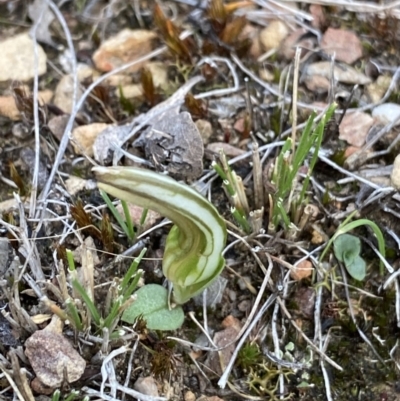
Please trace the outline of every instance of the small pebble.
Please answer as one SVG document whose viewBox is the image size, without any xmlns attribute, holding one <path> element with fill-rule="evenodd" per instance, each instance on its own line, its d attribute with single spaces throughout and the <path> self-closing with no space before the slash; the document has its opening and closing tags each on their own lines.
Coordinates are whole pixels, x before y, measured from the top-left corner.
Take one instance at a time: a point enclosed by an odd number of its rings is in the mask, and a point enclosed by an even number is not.
<svg viewBox="0 0 400 401">
<path fill-rule="evenodd" d="M 400 107 L 398 104 L 392 103 L 386 103 L 378 106 L 374 108 L 372 112 L 372 116 L 377 119 L 381 122 L 385 124 L 387 123 L 391 123 L 399 119 L 400 117 Z"/>
<path fill-rule="evenodd" d="M 184 401 L 195 401 L 196 399 L 196 397 L 194 393 L 190 391 L 187 391 L 184 396 Z"/>
<path fill-rule="evenodd" d="M 134 389 L 139 392 L 146 395 L 158 397 L 159 395 L 156 383 L 153 377 L 149 376 L 147 377 L 140 377 L 134 384 Z"/>
</svg>

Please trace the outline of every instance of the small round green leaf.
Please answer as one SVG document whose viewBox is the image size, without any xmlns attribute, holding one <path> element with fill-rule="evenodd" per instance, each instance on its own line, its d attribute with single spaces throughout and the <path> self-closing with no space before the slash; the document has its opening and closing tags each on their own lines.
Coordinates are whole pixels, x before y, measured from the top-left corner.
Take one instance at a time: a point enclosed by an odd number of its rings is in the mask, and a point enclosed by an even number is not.
<svg viewBox="0 0 400 401">
<path fill-rule="evenodd" d="M 347 264 L 345 262 L 345 266 L 349 274 L 355 279 L 359 281 L 361 281 L 365 278 L 366 274 L 366 264 L 364 260 L 359 256 L 358 256 L 351 262 L 353 263 Z"/>
<path fill-rule="evenodd" d="M 135 294 L 137 298 L 133 304 L 123 313 L 122 320 L 131 324 L 140 316 L 145 320 L 149 329 L 154 330 L 175 330 L 183 325 L 184 317 L 183 309 L 179 306 L 169 310 L 168 305 L 168 290 L 161 286 L 156 284 L 148 284 L 139 289 Z"/>
<path fill-rule="evenodd" d="M 364 279 L 366 274 L 366 264 L 364 260 L 359 256 L 361 249 L 361 242 L 359 238 L 349 234 L 342 234 L 337 237 L 334 241 L 334 252 L 336 257 L 339 261 L 343 262 L 347 270 L 351 277 L 355 279 L 360 281 Z"/>
<path fill-rule="evenodd" d="M 334 241 L 334 251 L 335 255 L 338 260 L 347 264 L 351 264 L 360 253 L 361 249 L 361 242 L 359 238 L 349 234 L 342 234 L 337 237 Z"/>
</svg>

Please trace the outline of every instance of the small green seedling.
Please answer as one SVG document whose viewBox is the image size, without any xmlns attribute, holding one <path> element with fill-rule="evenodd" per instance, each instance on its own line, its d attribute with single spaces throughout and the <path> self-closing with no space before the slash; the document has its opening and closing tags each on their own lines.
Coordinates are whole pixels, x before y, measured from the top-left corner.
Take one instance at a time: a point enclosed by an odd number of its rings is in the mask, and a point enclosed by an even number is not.
<svg viewBox="0 0 400 401">
<path fill-rule="evenodd" d="M 351 222 L 351 220 L 357 212 L 353 211 L 347 218 L 338 228 L 336 232 L 328 242 L 320 257 L 321 262 L 333 244 L 334 244 L 339 237 L 358 227 L 365 225 L 370 227 L 377 239 L 379 252 L 382 258 L 380 261 L 380 273 L 384 275 L 384 265 L 383 260 L 385 257 L 385 244 L 383 235 L 379 227 L 373 221 L 366 219 L 359 219 Z M 362 277 L 362 273 L 361 262 L 356 259 L 355 255 L 360 253 L 360 244 L 357 249 L 350 251 L 347 245 L 342 244 L 343 239 L 335 246 L 339 250 L 334 249 L 335 254 L 338 259 L 342 258 L 350 275 L 358 280 L 360 279 L 353 276 L 352 272 L 354 271 L 357 277 L 361 277 L 361 280 L 365 277 L 365 270 L 364 273 L 364 277 Z M 346 263 L 350 265 L 356 263 L 356 266 L 352 265 L 350 272 Z M 355 246 L 355 241 L 351 240 L 353 244 Z M 336 253 L 337 251 L 340 256 Z"/>
<path fill-rule="evenodd" d="M 63 398 L 62 401 L 74 401 L 79 395 L 79 391 L 73 390 L 71 390 L 68 396 Z M 51 401 L 60 401 L 61 392 L 58 388 L 57 390 L 55 390 L 51 397 Z M 89 397 L 87 396 L 86 396 L 81 400 L 84 401 L 89 401 Z"/>
<path fill-rule="evenodd" d="M 360 257 L 361 247 L 361 242 L 359 238 L 349 234 L 342 234 L 337 237 L 333 242 L 334 252 L 337 259 L 341 262 L 343 262 L 349 274 L 356 280 L 361 281 L 365 278 L 366 274 L 366 265 L 365 260 Z"/>
</svg>

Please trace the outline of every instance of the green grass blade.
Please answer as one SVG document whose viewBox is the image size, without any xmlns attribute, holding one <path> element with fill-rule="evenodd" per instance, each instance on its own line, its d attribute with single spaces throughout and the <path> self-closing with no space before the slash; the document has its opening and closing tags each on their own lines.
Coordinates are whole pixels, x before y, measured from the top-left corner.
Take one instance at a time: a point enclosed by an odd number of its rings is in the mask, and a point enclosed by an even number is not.
<svg viewBox="0 0 400 401">
<path fill-rule="evenodd" d="M 109 314 L 104 321 L 102 326 L 107 328 L 110 329 L 113 324 L 114 320 L 117 318 L 119 309 L 123 302 L 123 297 L 121 296 L 117 298 L 113 304 L 111 310 Z"/>
<path fill-rule="evenodd" d="M 143 226 L 146 220 L 148 212 L 148 209 L 146 208 L 144 208 L 142 212 L 142 213 L 139 224 L 140 224 L 141 228 Z"/>
<path fill-rule="evenodd" d="M 100 193 L 111 212 L 124 232 L 129 239 L 129 230 L 123 218 L 116 208 L 115 207 L 111 200 L 105 191 L 101 190 L 100 189 Z"/>
<path fill-rule="evenodd" d="M 70 249 L 66 249 L 66 254 L 68 266 L 69 271 L 72 272 L 76 272 L 75 264 L 72 251 Z"/>
<path fill-rule="evenodd" d="M 125 290 L 128 285 L 129 282 L 133 276 L 137 271 L 138 266 L 147 250 L 147 248 L 143 248 L 139 255 L 135 258 L 134 259 L 130 267 L 124 276 L 124 277 L 120 285 L 121 287 L 121 293 L 124 293 Z"/>
<path fill-rule="evenodd" d="M 72 401 L 79 395 L 79 391 L 73 390 L 72 390 L 70 394 L 65 400 L 66 401 Z"/>
<path fill-rule="evenodd" d="M 251 227 L 247 220 L 239 211 L 239 210 L 233 207 L 231 208 L 231 212 L 233 216 L 242 229 L 247 233 L 250 233 L 251 231 Z"/>
<path fill-rule="evenodd" d="M 77 309 L 73 301 L 69 298 L 65 301 L 66 306 L 68 310 L 69 317 L 75 327 L 78 331 L 82 331 L 83 329 L 82 321 L 79 314 Z"/>
<path fill-rule="evenodd" d="M 131 242 L 134 240 L 135 236 L 134 228 L 133 225 L 132 220 L 127 202 L 123 200 L 121 200 L 121 205 L 122 205 L 125 217 L 125 221 L 128 232 L 128 238 Z"/>
<path fill-rule="evenodd" d="M 133 279 L 129 286 L 123 293 L 123 300 L 124 302 L 131 296 L 133 292 L 136 288 L 140 279 L 142 276 L 142 271 L 139 271 Z"/>
<path fill-rule="evenodd" d="M 71 281 L 74 288 L 81 297 L 84 302 L 86 305 L 97 326 L 100 326 L 101 322 L 101 318 L 99 313 L 93 302 L 86 291 L 83 287 L 78 280 L 75 279 Z"/>
<path fill-rule="evenodd" d="M 52 395 L 51 401 L 59 401 L 60 396 L 61 394 L 60 390 L 57 389 L 57 391 L 56 389 Z"/>
</svg>

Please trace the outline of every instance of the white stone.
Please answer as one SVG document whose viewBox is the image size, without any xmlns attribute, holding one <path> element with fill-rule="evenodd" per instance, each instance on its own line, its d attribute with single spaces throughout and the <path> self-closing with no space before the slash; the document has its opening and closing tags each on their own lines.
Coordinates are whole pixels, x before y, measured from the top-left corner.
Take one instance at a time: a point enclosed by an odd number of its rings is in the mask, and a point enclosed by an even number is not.
<svg viewBox="0 0 400 401">
<path fill-rule="evenodd" d="M 285 37 L 289 34 L 289 30 L 286 24 L 279 20 L 273 21 L 265 28 L 260 32 L 260 40 L 263 47 L 265 51 L 278 48 Z"/>
<path fill-rule="evenodd" d="M 7 39 L 0 43 L 0 82 L 11 81 L 18 80 L 24 82 L 28 81 L 33 78 L 35 74 L 34 61 L 34 41 L 30 38 L 28 33 L 23 33 Z M 47 71 L 46 60 L 47 62 L 47 57 L 42 47 L 37 43 L 37 53 L 38 57 L 37 64 L 37 72 L 39 76 L 43 75 Z"/>
<path fill-rule="evenodd" d="M 372 116 L 377 119 L 381 122 L 385 124 L 394 122 L 400 118 L 400 105 L 393 103 L 384 103 L 374 108 L 372 112 Z"/>
</svg>

